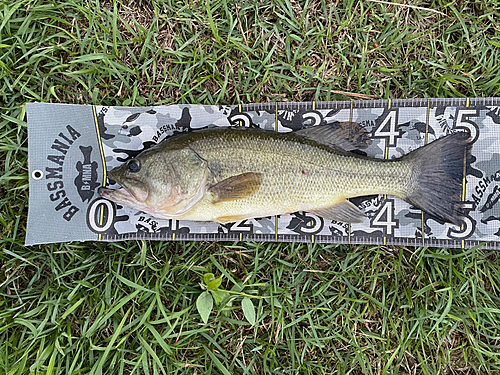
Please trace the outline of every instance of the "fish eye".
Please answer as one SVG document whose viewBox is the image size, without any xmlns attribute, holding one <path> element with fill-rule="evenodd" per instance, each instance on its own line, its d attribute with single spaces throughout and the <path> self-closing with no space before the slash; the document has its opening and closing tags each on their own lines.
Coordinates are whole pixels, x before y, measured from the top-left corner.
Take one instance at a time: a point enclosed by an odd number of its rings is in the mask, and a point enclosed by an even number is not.
<svg viewBox="0 0 500 375">
<path fill-rule="evenodd" d="M 135 173 L 139 171 L 140 169 L 140 164 L 138 160 L 134 159 L 133 159 L 129 161 L 127 165 L 127 170 L 130 172 Z"/>
</svg>

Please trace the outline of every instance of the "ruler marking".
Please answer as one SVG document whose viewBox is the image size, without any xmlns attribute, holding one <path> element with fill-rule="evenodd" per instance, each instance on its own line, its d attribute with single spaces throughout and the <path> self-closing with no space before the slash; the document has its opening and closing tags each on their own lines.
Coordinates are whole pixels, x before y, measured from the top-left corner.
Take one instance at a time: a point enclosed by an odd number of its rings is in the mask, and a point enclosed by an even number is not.
<svg viewBox="0 0 500 375">
<path fill-rule="evenodd" d="M 275 130 L 278 131 L 278 104 L 276 101 L 275 108 Z M 278 239 L 278 216 L 275 216 L 275 240 L 277 243 Z"/>
<path fill-rule="evenodd" d="M 430 101 L 428 98 L 427 103 L 426 124 L 426 128 L 424 146 L 427 145 L 428 141 L 428 134 L 430 119 Z M 422 242 L 422 246 L 425 246 L 425 228 L 424 211 L 421 211 L 421 220 Z"/>
<path fill-rule="evenodd" d="M 385 152 L 384 159 L 386 160 L 388 159 L 389 145 L 389 140 L 390 139 L 386 138 L 385 143 Z M 387 239 L 386 230 L 384 230 L 383 243 L 385 245 L 386 245 Z M 392 109 L 391 108 L 391 99 L 388 99 L 388 110 Z M 387 200 L 387 194 L 384 194 L 384 200 Z"/>
<path fill-rule="evenodd" d="M 275 106 L 275 131 L 278 131 L 278 104 L 276 101 Z"/>
<path fill-rule="evenodd" d="M 103 166 L 103 181 L 102 186 L 104 187 L 106 186 L 107 174 L 107 170 L 105 158 L 102 143 L 101 134 L 100 136 L 99 126 L 97 118 L 96 106 L 92 106 L 94 121 L 95 126 L 96 128 L 97 138 Z M 104 218 L 104 208 L 100 207 L 99 210 L 99 225 L 102 226 Z M 100 232 L 98 235 L 98 241 L 102 240 L 102 235 Z"/>
<path fill-rule="evenodd" d="M 466 157 L 466 153 L 464 150 L 464 156 L 463 171 L 462 190 L 462 201 L 465 201 L 466 197 L 466 170 L 467 162 Z M 469 107 L 470 101 L 469 97 L 466 100 L 466 107 Z M 462 244 L 462 248 L 465 248 L 465 241 L 463 238 L 461 242 Z M 465 230 L 464 225 L 462 222 L 461 229 L 462 231 Z M 466 117 L 466 120 L 468 120 L 468 117 Z"/>
<path fill-rule="evenodd" d="M 275 216 L 275 242 L 278 242 L 278 216 Z"/>
<path fill-rule="evenodd" d="M 240 103 L 238 106 L 239 113 L 242 113 L 242 106 Z M 243 120 L 240 120 L 239 123 L 240 126 L 244 126 L 244 124 Z"/>
<path fill-rule="evenodd" d="M 349 122 L 352 122 L 353 120 L 353 101 L 350 101 L 350 113 Z M 348 223 L 348 243 L 351 244 L 351 233 L 352 229 L 351 228 L 351 223 Z"/>
</svg>

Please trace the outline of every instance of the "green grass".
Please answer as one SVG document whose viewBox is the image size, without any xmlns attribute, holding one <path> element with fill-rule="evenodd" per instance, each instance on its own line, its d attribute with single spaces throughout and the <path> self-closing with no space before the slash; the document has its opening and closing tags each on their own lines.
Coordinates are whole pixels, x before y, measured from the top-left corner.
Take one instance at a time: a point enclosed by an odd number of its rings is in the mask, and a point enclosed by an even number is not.
<svg viewBox="0 0 500 375">
<path fill-rule="evenodd" d="M 26 102 L 37 101 L 116 105 L 164 105 L 174 103 L 230 104 L 271 101 L 342 100 L 351 98 L 499 96 L 500 90 L 500 1 L 413 1 L 408 3 L 429 10 L 355 0 L 180 1 L 90 2 L 8 1 L 0 0 L 0 307 L 0 374 L 301 374 L 465 374 L 500 373 L 500 258 L 495 252 L 478 249 L 464 250 L 359 246 L 252 243 L 160 243 L 138 242 L 68 244 L 24 247 L 28 196 Z M 209 289 L 225 299 L 213 309 L 205 325 L 196 308 L 197 299 L 206 289 L 205 273 L 223 277 L 219 289 Z M 250 307 L 246 298 L 254 305 L 255 325 L 248 323 Z"/>
</svg>

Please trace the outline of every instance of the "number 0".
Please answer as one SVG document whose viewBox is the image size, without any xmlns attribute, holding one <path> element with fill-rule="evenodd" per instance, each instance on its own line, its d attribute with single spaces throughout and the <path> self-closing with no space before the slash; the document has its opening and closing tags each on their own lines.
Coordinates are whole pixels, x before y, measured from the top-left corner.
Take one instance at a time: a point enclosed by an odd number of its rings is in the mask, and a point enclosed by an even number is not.
<svg viewBox="0 0 500 375">
<path fill-rule="evenodd" d="M 115 214 L 115 208 L 111 201 L 101 198 L 95 200 L 89 207 L 87 214 L 87 223 L 89 227 L 93 232 L 98 233 L 102 233 L 108 230 L 111 226 L 114 220 Z"/>
</svg>

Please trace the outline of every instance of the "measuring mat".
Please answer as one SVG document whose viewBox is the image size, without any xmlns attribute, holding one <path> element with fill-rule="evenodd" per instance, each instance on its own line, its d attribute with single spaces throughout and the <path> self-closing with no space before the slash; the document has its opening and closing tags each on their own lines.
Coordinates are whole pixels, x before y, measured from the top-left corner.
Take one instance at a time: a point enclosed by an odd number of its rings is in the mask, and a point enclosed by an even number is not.
<svg viewBox="0 0 500 375">
<path fill-rule="evenodd" d="M 486 242 L 485 248 L 500 249 L 500 113 L 500 98 L 472 98 L 468 99 L 424 99 L 252 104 L 233 106 L 176 105 L 153 107 L 116 107 L 34 103 L 27 104 L 28 119 L 30 192 L 26 245 L 74 241 L 115 241 L 131 239 L 170 240 L 281 241 L 446 247 L 470 247 Z M 367 217 L 362 224 L 350 224 L 329 220 L 304 212 L 241 221 L 236 223 L 224 224 L 159 219 L 101 198 L 97 192 L 99 187 L 107 184 L 107 172 L 173 134 L 212 126 L 225 127 L 234 126 L 257 127 L 285 132 L 312 126 L 347 121 L 356 122 L 368 132 L 373 142 L 363 151 L 370 157 L 390 159 L 396 158 L 448 134 L 461 131 L 469 132 L 474 141 L 471 164 L 465 165 L 462 190 L 464 221 L 461 227 L 445 223 L 397 198 L 381 195 L 353 198 L 352 202 L 364 211 Z"/>
</svg>

